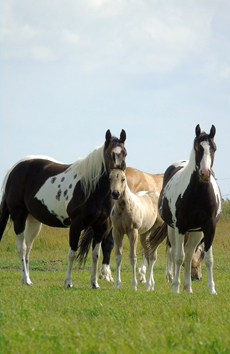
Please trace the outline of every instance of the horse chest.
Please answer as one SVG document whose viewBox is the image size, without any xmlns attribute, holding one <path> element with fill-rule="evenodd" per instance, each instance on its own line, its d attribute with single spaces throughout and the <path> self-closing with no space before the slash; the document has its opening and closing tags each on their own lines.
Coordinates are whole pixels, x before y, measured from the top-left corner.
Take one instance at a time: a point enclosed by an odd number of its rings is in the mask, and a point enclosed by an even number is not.
<svg viewBox="0 0 230 354">
<path fill-rule="evenodd" d="M 122 207 L 115 204 L 112 210 L 111 215 L 113 226 L 117 228 L 121 234 L 127 233 L 132 229 L 139 229 L 141 225 L 141 221 L 140 212 L 138 213 L 131 208 L 129 207 Z"/>
</svg>

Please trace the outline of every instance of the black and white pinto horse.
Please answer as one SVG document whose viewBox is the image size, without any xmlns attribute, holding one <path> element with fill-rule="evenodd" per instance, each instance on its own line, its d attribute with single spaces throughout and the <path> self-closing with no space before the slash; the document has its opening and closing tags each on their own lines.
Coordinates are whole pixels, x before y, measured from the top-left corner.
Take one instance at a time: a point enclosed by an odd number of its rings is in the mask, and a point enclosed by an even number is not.
<svg viewBox="0 0 230 354">
<path fill-rule="evenodd" d="M 16 239 L 17 250 L 21 264 L 21 280 L 23 284 L 32 284 L 29 274 L 29 255 L 34 239 L 40 232 L 42 223 L 52 227 L 69 227 L 69 243 L 68 268 L 65 278 L 66 287 L 72 287 L 72 268 L 78 253 L 78 244 L 81 232 L 90 226 L 93 232 L 93 244 L 91 281 L 92 287 L 99 287 L 97 280 L 97 266 L 102 238 L 108 235 L 111 228 L 111 224 L 109 216 L 113 205 L 113 201 L 110 190 L 109 176 L 111 168 L 118 168 L 124 162 L 127 154 L 124 144 L 127 135 L 123 129 L 119 139 L 110 135 L 110 129 L 105 134 L 105 143 L 93 151 L 86 157 L 78 160 L 70 165 L 61 163 L 51 158 L 42 156 L 29 156 L 21 160 L 9 171 L 4 180 L 2 190 L 2 199 L 0 207 L 0 241 L 10 216 L 13 222 Z"/>
<path fill-rule="evenodd" d="M 162 218 L 168 226 L 168 234 L 171 245 L 174 258 L 174 274 L 172 282 L 172 288 L 175 293 L 179 293 L 180 283 L 180 273 L 181 267 L 184 261 L 184 289 L 190 293 L 192 292 L 191 281 L 191 263 L 194 252 L 197 245 L 204 235 L 205 255 L 205 261 L 208 271 L 208 285 L 211 294 L 216 294 L 215 285 L 213 279 L 213 261 L 212 244 L 215 234 L 216 224 L 220 217 L 222 209 L 222 200 L 220 190 L 214 176 L 212 169 L 216 147 L 214 140 L 216 131 L 215 126 L 212 126 L 209 134 L 202 132 L 198 124 L 195 130 L 196 135 L 189 161 L 179 161 L 170 166 L 166 171 L 164 175 L 163 186 L 159 200 L 159 211 Z M 164 238 L 166 235 L 165 229 L 162 233 L 160 231 L 152 236 L 151 247 L 156 247 Z M 188 241 L 184 247 L 184 241 L 185 232 L 189 232 Z"/>
</svg>

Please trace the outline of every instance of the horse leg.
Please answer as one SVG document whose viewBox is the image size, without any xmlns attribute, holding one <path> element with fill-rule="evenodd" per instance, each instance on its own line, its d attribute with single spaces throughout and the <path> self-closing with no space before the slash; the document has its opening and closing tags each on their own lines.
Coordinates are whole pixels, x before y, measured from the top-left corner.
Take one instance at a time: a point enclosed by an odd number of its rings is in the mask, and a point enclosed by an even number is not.
<svg viewBox="0 0 230 354">
<path fill-rule="evenodd" d="M 216 290 L 215 289 L 215 284 L 213 278 L 213 265 L 214 261 L 213 258 L 212 245 L 206 253 L 205 251 L 205 258 L 204 256 L 206 266 L 208 271 L 208 283 L 209 289 L 211 294 L 217 294 Z"/>
<path fill-rule="evenodd" d="M 78 242 L 79 242 L 80 234 L 82 230 L 82 226 L 80 221 L 77 219 L 72 219 L 71 224 L 69 232 L 69 245 L 68 262 L 68 266 L 64 281 L 64 285 L 67 287 L 73 287 L 72 276 L 72 270 L 74 262 L 77 258 Z"/>
<path fill-rule="evenodd" d="M 146 290 L 149 291 L 154 290 L 155 283 L 153 273 L 153 268 L 156 262 L 157 258 L 157 247 L 154 251 L 150 251 L 149 260 L 149 274 L 148 279 L 146 285 Z"/>
<path fill-rule="evenodd" d="M 109 233 L 111 229 L 111 223 L 110 218 L 107 218 L 103 223 L 93 227 L 94 233 L 93 245 L 92 250 L 92 260 L 91 279 L 90 277 L 91 281 L 92 288 L 96 288 L 94 289 L 100 288 L 100 287 L 97 280 L 98 262 L 99 261 L 100 253 L 101 242 Z"/>
<path fill-rule="evenodd" d="M 136 269 L 137 260 L 136 251 L 138 239 L 138 230 L 136 229 L 132 229 L 128 234 L 130 245 L 130 253 L 129 257 L 132 268 L 132 286 L 133 290 L 137 290 L 137 286 Z"/>
<path fill-rule="evenodd" d="M 168 241 L 167 243 L 166 250 L 166 255 L 167 259 L 166 264 L 166 273 L 165 277 L 167 282 L 172 282 L 173 276 L 173 263 L 172 248 Z"/>
<path fill-rule="evenodd" d="M 192 293 L 191 280 L 191 265 L 193 254 L 194 256 L 195 249 L 197 245 L 201 239 L 203 235 L 203 233 L 201 232 L 190 232 L 186 243 L 184 248 L 185 252 L 184 269 L 184 290 L 188 292 L 188 293 Z"/>
<path fill-rule="evenodd" d="M 141 267 L 138 268 L 138 274 L 139 282 L 142 283 L 146 283 L 146 272 L 148 263 L 147 259 L 145 255 L 143 255 L 143 259 Z"/>
<path fill-rule="evenodd" d="M 21 264 L 21 283 L 24 284 L 28 285 L 32 285 L 32 282 L 29 277 L 26 264 L 26 251 L 25 234 L 26 220 L 28 215 L 28 211 L 26 209 L 22 208 L 14 210 L 11 212 L 11 216 L 13 221 L 15 234 L 16 234 L 16 245 L 18 254 Z"/>
<path fill-rule="evenodd" d="M 174 276 L 172 282 L 172 286 L 173 290 L 176 294 L 180 292 L 180 272 L 182 264 L 184 260 L 184 235 L 180 234 L 177 228 L 173 229 L 170 227 L 168 227 L 168 234 L 170 242 L 172 246 L 172 251 L 174 258 Z"/>
<path fill-rule="evenodd" d="M 122 246 L 124 235 L 120 235 L 118 231 L 114 226 L 113 229 L 113 236 L 115 247 L 115 255 L 116 271 L 115 286 L 114 288 L 118 290 L 121 282 L 121 275 L 120 275 L 122 256 Z"/>
<path fill-rule="evenodd" d="M 112 250 L 114 246 L 114 241 L 112 235 L 112 230 L 111 230 L 107 237 L 105 237 L 102 241 L 101 245 L 103 256 L 102 266 L 100 272 L 99 278 L 102 279 L 104 279 L 109 282 L 114 282 L 114 281 L 110 267 L 110 259 Z"/>
<path fill-rule="evenodd" d="M 94 240 L 93 239 L 92 252 L 92 264 L 91 275 L 90 280 L 91 278 L 91 284 L 92 288 L 96 289 L 100 288 L 100 287 L 97 280 L 97 276 L 98 262 L 100 255 L 101 242 L 97 242 Z"/>
<path fill-rule="evenodd" d="M 25 257 L 26 265 L 28 276 L 29 278 L 29 256 L 34 240 L 41 230 L 42 224 L 31 215 L 29 214 L 26 221 L 25 236 L 26 249 L 26 253 Z"/>
</svg>

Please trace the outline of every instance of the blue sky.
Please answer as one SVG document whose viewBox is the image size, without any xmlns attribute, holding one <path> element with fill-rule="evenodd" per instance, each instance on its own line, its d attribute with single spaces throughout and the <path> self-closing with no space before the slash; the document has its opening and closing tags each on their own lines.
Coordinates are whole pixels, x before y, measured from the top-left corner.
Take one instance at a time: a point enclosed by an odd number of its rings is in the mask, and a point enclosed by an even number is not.
<svg viewBox="0 0 230 354">
<path fill-rule="evenodd" d="M 117 137 L 124 128 L 127 134 L 126 146 L 128 151 L 127 165 L 152 173 L 164 172 L 168 165 L 177 160 L 189 158 L 195 134 L 195 126 L 199 123 L 202 130 L 209 131 L 213 123 L 217 130 L 215 141 L 217 145 L 214 170 L 223 195 L 230 198 L 230 166 L 229 162 L 230 142 L 230 36 L 230 2 L 226 0 L 183 1 L 93 0 L 41 0 L 36 2 L 29 0 L 0 0 L 1 79 L 0 96 L 1 104 L 0 118 L 1 122 L 0 137 L 0 181 L 14 163 L 23 157 L 32 154 L 41 154 L 53 157 L 62 162 L 71 163 L 87 155 L 97 146 L 102 144 L 107 128 Z"/>
</svg>

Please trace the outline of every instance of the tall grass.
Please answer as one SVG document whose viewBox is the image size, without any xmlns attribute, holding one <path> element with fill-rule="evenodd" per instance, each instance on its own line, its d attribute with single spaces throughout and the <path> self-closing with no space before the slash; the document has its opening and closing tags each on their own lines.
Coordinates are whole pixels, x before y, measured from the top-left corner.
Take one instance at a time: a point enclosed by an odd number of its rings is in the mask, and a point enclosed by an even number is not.
<svg viewBox="0 0 230 354">
<path fill-rule="evenodd" d="M 120 290 L 114 290 L 114 284 L 100 281 L 100 290 L 91 290 L 90 279 L 91 256 L 89 256 L 85 268 L 80 270 L 74 267 L 74 289 L 67 289 L 63 287 L 65 273 L 67 266 L 68 240 L 68 230 L 43 227 L 41 234 L 35 241 L 31 254 L 30 271 L 34 286 L 21 286 L 19 264 L 15 244 L 15 238 L 11 227 L 3 237 L 0 248 L 0 353 L 67 353 L 159 353 L 230 353 L 230 282 L 229 278 L 230 264 L 229 260 L 230 248 L 229 238 L 230 222 L 230 202 L 225 200 L 223 215 L 218 224 L 213 246 L 214 260 L 214 278 L 218 295 L 209 295 L 207 283 L 207 272 L 205 266 L 202 267 L 203 281 L 192 283 L 194 294 L 188 294 L 181 291 L 180 295 L 172 293 L 171 286 L 164 278 L 166 257 L 164 243 L 159 249 L 157 262 L 154 268 L 155 292 L 146 292 L 143 284 L 139 285 L 136 293 L 131 286 L 131 268 L 128 258 L 128 243 L 125 239 L 122 266 L 122 282 Z M 113 274 L 115 270 L 114 255 L 112 255 L 111 264 Z M 183 282 L 183 273 L 180 278 Z"/>
</svg>

